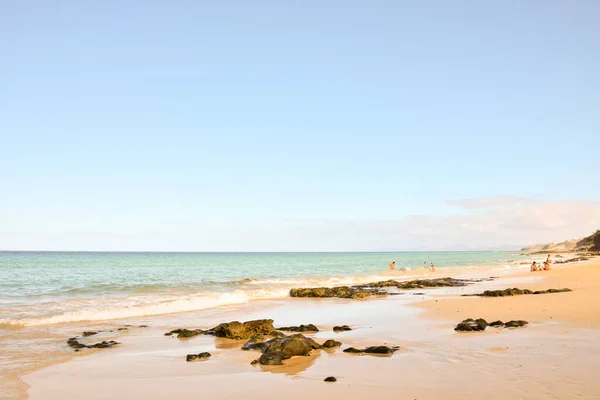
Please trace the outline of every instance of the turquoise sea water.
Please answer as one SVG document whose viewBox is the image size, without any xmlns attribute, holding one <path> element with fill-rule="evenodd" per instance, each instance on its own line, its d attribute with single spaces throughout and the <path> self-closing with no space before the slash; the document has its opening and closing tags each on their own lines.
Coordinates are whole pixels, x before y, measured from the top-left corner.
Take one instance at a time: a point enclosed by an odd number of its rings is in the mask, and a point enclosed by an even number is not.
<svg viewBox="0 0 600 400">
<path fill-rule="evenodd" d="M 370 281 L 387 271 L 389 262 L 394 260 L 406 278 L 421 275 L 427 271 L 424 265 L 434 264 L 437 271 L 458 267 L 505 266 L 513 265 L 519 257 L 519 252 L 433 252 L 379 253 L 123 253 L 63 252 L 0 252 L 0 324 L 39 325 L 76 321 L 113 319 L 198 310 L 229 304 L 243 303 L 255 299 L 285 297 L 291 287 L 316 286 L 329 286 Z"/>
</svg>

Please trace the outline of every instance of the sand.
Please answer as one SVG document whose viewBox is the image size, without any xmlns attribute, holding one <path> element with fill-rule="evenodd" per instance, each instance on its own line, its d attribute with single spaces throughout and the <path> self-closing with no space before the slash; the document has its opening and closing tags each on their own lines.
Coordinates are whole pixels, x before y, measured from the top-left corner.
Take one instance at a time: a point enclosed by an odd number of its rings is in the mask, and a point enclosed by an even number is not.
<svg viewBox="0 0 600 400">
<path fill-rule="evenodd" d="M 368 397 L 387 399 L 571 399 L 600 399 L 600 381 L 596 378 L 600 365 L 600 347 L 598 297 L 600 262 L 594 261 L 572 266 L 559 266 L 548 272 L 512 274 L 493 281 L 460 288 L 410 291 L 403 295 L 360 301 L 333 299 L 296 299 L 274 300 L 200 313 L 152 318 L 147 329 L 133 329 L 119 338 L 123 345 L 39 370 L 23 377 L 31 399 L 163 399 L 200 397 L 210 399 L 261 399 L 275 396 L 289 399 L 324 398 L 362 399 Z M 323 330 L 312 337 L 321 342 L 329 338 L 343 342 L 342 349 L 315 351 L 312 356 L 293 358 L 280 367 L 266 367 L 250 364 L 260 353 L 238 350 L 244 342 L 200 336 L 185 340 L 163 336 L 164 332 L 177 327 L 209 327 L 221 321 L 273 318 L 276 326 L 313 323 Z M 455 333 L 452 327 L 466 317 L 483 317 L 489 319 L 527 319 L 531 325 L 518 329 L 489 329 L 482 333 Z M 502 298 L 459 297 L 464 294 L 516 286 L 537 289 L 569 287 L 575 291 L 568 293 Z M 341 352 L 343 348 L 379 344 L 398 345 L 401 350 L 392 356 L 353 355 Z M 213 356 L 207 361 L 186 363 L 185 354 L 209 351 Z M 331 327 L 345 323 L 353 327 L 351 332 L 333 333 Z M 323 383 L 326 376 L 336 376 L 338 383 Z"/>
<path fill-rule="evenodd" d="M 543 295 L 533 295 L 496 298 L 476 298 L 468 297 L 448 299 L 441 301 L 431 300 L 416 304 L 425 310 L 423 317 L 447 320 L 453 322 L 467 318 L 483 318 L 489 321 L 499 320 L 522 319 L 535 323 L 550 322 L 558 322 L 565 326 L 600 329 L 600 259 L 594 259 L 587 262 L 583 262 L 572 265 L 556 266 L 550 271 L 526 272 L 511 276 L 510 279 L 536 277 L 542 277 L 540 281 L 519 285 L 518 288 L 526 288 L 534 290 L 543 290 L 551 288 L 571 288 L 573 292 Z M 512 287 L 510 284 L 502 287 Z M 497 282 L 501 283 L 503 278 Z"/>
</svg>

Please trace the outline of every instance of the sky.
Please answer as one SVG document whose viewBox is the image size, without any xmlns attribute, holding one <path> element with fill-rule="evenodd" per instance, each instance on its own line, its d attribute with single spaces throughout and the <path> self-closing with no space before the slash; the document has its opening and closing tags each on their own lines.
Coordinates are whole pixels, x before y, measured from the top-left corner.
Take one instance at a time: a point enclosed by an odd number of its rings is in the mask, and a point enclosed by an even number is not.
<svg viewBox="0 0 600 400">
<path fill-rule="evenodd" d="M 35 1 L 0 1 L 0 250 L 226 251 L 346 251 L 499 249 L 584 236 L 600 228 L 600 24 L 600 1 L 485 1 L 104 1 Z"/>
</svg>

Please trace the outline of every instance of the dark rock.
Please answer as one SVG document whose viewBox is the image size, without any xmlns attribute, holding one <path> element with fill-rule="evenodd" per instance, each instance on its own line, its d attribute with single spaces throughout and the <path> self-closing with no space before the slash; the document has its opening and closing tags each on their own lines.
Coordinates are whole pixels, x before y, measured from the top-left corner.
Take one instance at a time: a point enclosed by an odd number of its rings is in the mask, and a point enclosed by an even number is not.
<svg viewBox="0 0 600 400">
<path fill-rule="evenodd" d="M 478 295 L 485 297 L 500 297 L 520 295 L 533 294 L 533 291 L 526 289 L 512 288 L 501 290 L 487 290 Z"/>
<path fill-rule="evenodd" d="M 542 294 L 553 293 L 568 292 L 572 290 L 567 288 L 559 289 L 551 289 L 540 291 L 533 291 L 529 289 L 509 288 L 510 289 L 498 290 L 487 290 L 479 294 L 475 294 L 475 296 L 490 297 L 500 297 L 521 295 Z"/>
<path fill-rule="evenodd" d="M 480 319 L 474 320 L 470 318 L 465 320 L 460 323 L 453 329 L 456 331 L 484 331 L 488 325 L 488 324 L 484 319 Z"/>
<path fill-rule="evenodd" d="M 258 334 L 253 336 L 243 345 L 241 349 L 244 350 L 260 350 L 261 352 L 265 350 L 268 345 L 266 341 L 266 336 L 264 335 Z"/>
<path fill-rule="evenodd" d="M 236 321 L 221 324 L 203 333 L 210 334 L 219 337 L 241 340 L 239 339 L 247 339 L 257 334 L 267 335 L 274 331 L 273 320 L 269 319 L 265 319 L 261 320 L 248 321 L 243 323 Z"/>
<path fill-rule="evenodd" d="M 342 352 L 357 354 L 363 353 L 368 354 L 379 354 L 390 355 L 399 349 L 399 347 L 377 346 L 371 346 L 364 349 L 358 349 L 351 347 L 344 350 Z"/>
<path fill-rule="evenodd" d="M 335 377 L 331 376 L 326 378 L 323 380 L 326 382 L 335 382 L 338 380 Z"/>
<path fill-rule="evenodd" d="M 302 297 L 325 298 L 333 297 L 340 298 L 362 299 L 374 295 L 387 295 L 387 292 L 374 289 L 364 289 L 345 286 L 340 287 L 328 288 L 323 287 L 319 288 L 308 288 L 290 289 L 290 297 Z"/>
<path fill-rule="evenodd" d="M 74 337 L 75 338 L 70 338 L 67 340 L 67 344 L 72 348 L 76 349 L 87 348 L 87 346 L 81 343 L 80 343 L 78 339 Z"/>
<path fill-rule="evenodd" d="M 118 328 L 118 331 L 128 330 L 128 328 L 126 327 L 122 328 Z"/>
<path fill-rule="evenodd" d="M 249 364 L 253 365 L 258 364 L 259 361 L 256 359 L 250 362 L 252 363 Z"/>
<path fill-rule="evenodd" d="M 312 349 L 319 349 L 322 347 L 313 340 L 301 334 L 296 334 L 282 338 L 277 338 L 264 342 L 264 346 L 261 346 L 263 354 L 261 356 L 258 360 L 259 363 L 263 365 L 281 365 L 283 360 L 285 360 L 295 356 L 309 356 Z"/>
<path fill-rule="evenodd" d="M 259 359 L 258 358 L 258 362 L 262 365 L 282 365 L 283 363 L 284 358 L 282 354 L 278 353 L 263 353 Z M 303 354 L 299 354 L 297 355 L 301 355 Z"/>
<path fill-rule="evenodd" d="M 438 287 L 452 287 L 465 286 L 471 283 L 471 281 L 446 277 L 441 278 L 429 279 L 420 279 L 402 282 L 391 280 L 376 282 L 353 286 L 357 288 L 371 288 L 394 287 L 398 289 L 416 289 Z"/>
<path fill-rule="evenodd" d="M 98 334 L 98 332 L 94 331 L 84 331 L 83 334 L 84 337 L 92 336 Z"/>
<path fill-rule="evenodd" d="M 176 329 L 171 331 L 164 334 L 166 336 L 170 336 L 174 334 L 176 334 L 178 338 L 188 338 L 196 336 L 204 333 L 204 331 L 200 329 L 189 330 L 187 329 Z"/>
<path fill-rule="evenodd" d="M 497 321 L 491 322 L 489 325 L 489 326 L 494 327 L 503 327 L 504 325 L 504 323 L 502 321 L 498 320 Z"/>
<path fill-rule="evenodd" d="M 589 257 L 583 256 L 579 256 L 581 257 L 577 257 L 565 260 L 555 261 L 553 262 L 556 264 L 563 264 L 581 261 L 584 261 L 589 260 Z"/>
<path fill-rule="evenodd" d="M 75 337 L 74 338 L 70 338 L 67 340 L 67 344 L 72 348 L 78 351 L 83 348 L 110 348 L 121 343 L 114 341 L 102 341 L 102 342 L 91 345 L 87 345 L 82 343 Z"/>
<path fill-rule="evenodd" d="M 88 345 L 87 348 L 110 348 L 121 343 L 114 341 L 110 340 L 112 341 L 103 341 L 99 343 L 97 343 L 93 345 Z"/>
<path fill-rule="evenodd" d="M 513 328 L 522 327 L 528 325 L 528 322 L 523 320 L 513 320 L 508 322 L 503 326 L 506 328 Z"/>
<path fill-rule="evenodd" d="M 323 287 L 317 288 L 299 288 L 290 290 L 290 297 L 331 297 L 361 299 L 375 295 L 388 295 L 393 294 L 380 288 L 413 289 L 439 287 L 449 287 L 464 286 L 474 282 L 466 280 L 462 280 L 446 277 L 447 278 L 425 279 L 414 280 L 405 282 L 400 282 L 393 280 L 381 281 L 358 285 L 327 288 Z"/>
<path fill-rule="evenodd" d="M 384 346 L 373 346 L 365 348 L 364 352 L 368 354 L 392 354 L 399 349 L 397 348 L 399 347 L 390 348 L 392 347 Z"/>
<path fill-rule="evenodd" d="M 211 354 L 207 352 L 201 352 L 203 353 L 195 354 L 188 354 L 186 358 L 186 361 L 190 362 L 191 361 L 197 361 L 206 360 L 211 357 Z"/>
<path fill-rule="evenodd" d="M 341 346 L 342 344 L 341 342 L 333 340 L 328 340 L 324 342 L 322 346 L 324 348 L 331 348 Z"/>
<path fill-rule="evenodd" d="M 568 288 L 563 288 L 561 289 L 548 289 L 544 291 L 536 291 L 532 294 L 545 294 L 558 293 L 567 292 L 571 292 L 572 290 Z"/>
<path fill-rule="evenodd" d="M 364 351 L 365 350 L 361 350 L 351 347 L 348 348 L 343 350 L 343 352 L 350 353 L 363 353 Z"/>
<path fill-rule="evenodd" d="M 140 325 L 139 328 L 146 328 L 149 326 L 147 325 Z"/>
<path fill-rule="evenodd" d="M 294 326 L 276 328 L 277 330 L 282 331 L 303 332 L 318 332 L 319 330 L 316 326 L 312 324 L 311 324 L 306 325 Z"/>
<path fill-rule="evenodd" d="M 334 332 L 351 331 L 352 329 L 347 325 L 343 325 L 341 326 L 334 326 L 333 329 Z"/>
</svg>

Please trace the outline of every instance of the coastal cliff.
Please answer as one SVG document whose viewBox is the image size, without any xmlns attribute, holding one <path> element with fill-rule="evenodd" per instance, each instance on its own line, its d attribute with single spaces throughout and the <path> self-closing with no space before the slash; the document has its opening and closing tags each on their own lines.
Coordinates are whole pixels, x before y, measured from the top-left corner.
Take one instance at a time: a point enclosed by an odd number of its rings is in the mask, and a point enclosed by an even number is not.
<svg viewBox="0 0 600 400">
<path fill-rule="evenodd" d="M 600 251 L 600 230 L 597 230 L 595 233 L 589 236 L 577 239 L 569 240 L 563 242 L 559 242 L 544 244 L 538 244 L 524 247 L 520 250 L 535 252 L 539 251 L 544 252 L 577 252 L 596 251 Z"/>
</svg>

